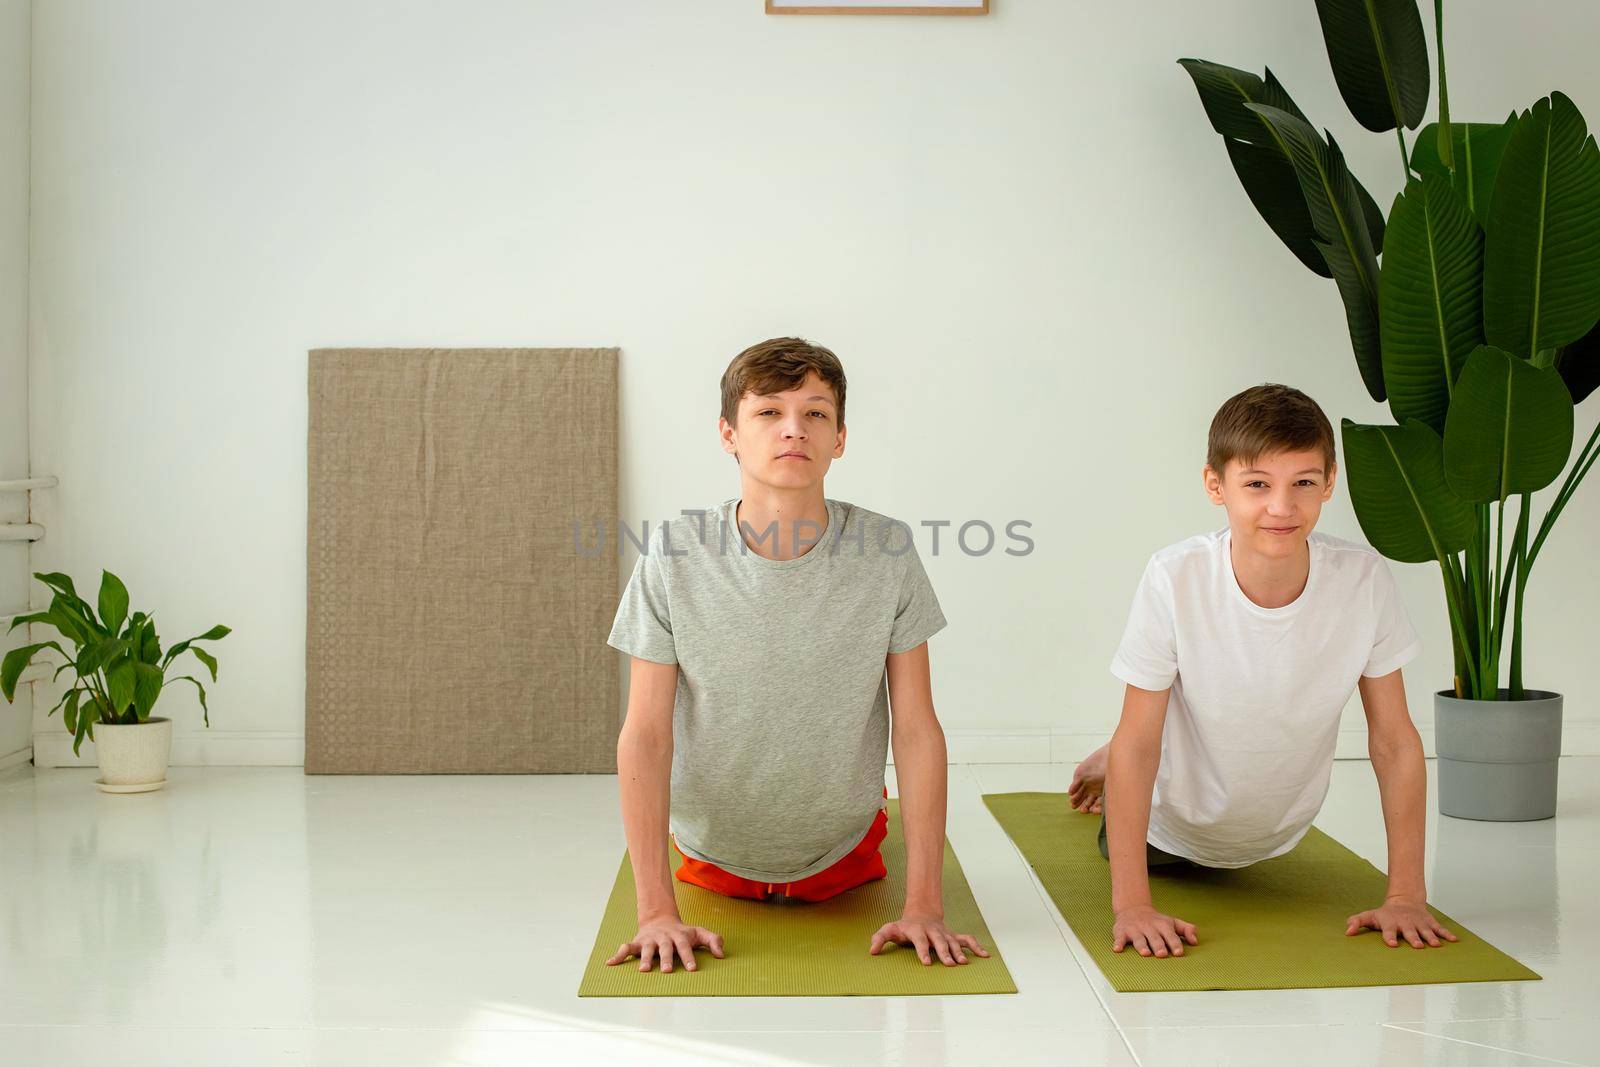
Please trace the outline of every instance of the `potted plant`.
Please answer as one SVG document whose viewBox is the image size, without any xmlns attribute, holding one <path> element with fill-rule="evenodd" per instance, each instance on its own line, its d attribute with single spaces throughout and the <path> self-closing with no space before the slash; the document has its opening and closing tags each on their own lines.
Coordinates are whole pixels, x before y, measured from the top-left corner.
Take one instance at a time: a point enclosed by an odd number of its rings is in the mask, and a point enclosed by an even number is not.
<svg viewBox="0 0 1600 1067">
<path fill-rule="evenodd" d="M 1554 816 L 1563 697 L 1523 684 L 1523 617 L 1528 576 L 1557 519 L 1600 453 L 1598 427 L 1568 468 L 1574 437 L 1574 409 L 1600 382 L 1600 154 L 1576 105 L 1558 91 L 1498 123 L 1453 123 L 1448 110 L 1442 0 L 1434 0 L 1440 71 L 1438 115 L 1407 149 L 1405 134 L 1423 119 L 1432 75 L 1416 0 L 1315 0 L 1324 40 L 1340 94 L 1359 123 L 1373 132 L 1396 131 L 1405 181 L 1386 218 L 1349 170 L 1333 137 L 1319 135 L 1269 69 L 1263 77 L 1201 60 L 1181 59 L 1253 205 L 1300 262 L 1337 284 L 1362 382 L 1374 400 L 1388 403 L 1396 424 L 1341 423 L 1350 492 L 1361 528 L 1374 547 L 1396 562 L 1436 562 L 1441 570 L 1453 645 L 1454 683 L 1434 697 L 1440 812 L 1464 818 L 1513 821 Z M 1531 495 L 1555 482 L 1568 471 L 1535 523 Z M 1501 662 L 1509 651 L 1507 684 L 1501 685 Z"/>
<path fill-rule="evenodd" d="M 149 714 L 169 681 L 190 680 L 197 688 L 206 726 L 210 726 L 205 691 L 199 680 L 189 675 L 166 679 L 166 670 L 177 656 L 188 650 L 217 678 L 217 659 L 193 642 L 222 639 L 231 629 L 219 624 L 198 637 L 179 642 L 163 654 L 152 616 L 139 611 L 128 616 L 129 594 L 116 575 L 104 570 L 98 598 L 99 617 L 76 593 L 72 580 L 65 573 L 33 574 L 56 592 L 47 610 L 14 618 L 10 628 L 27 623 L 51 625 L 74 646 L 71 654 L 56 640 L 21 646 L 7 653 L 0 667 L 0 691 L 13 703 L 18 679 L 33 657 L 43 649 L 51 648 L 67 659 L 54 672 L 73 671 L 73 684 L 48 714 L 63 708 L 65 727 L 74 736 L 73 751 L 77 754 L 85 737 L 95 742 L 101 776 L 96 782 L 104 792 L 147 792 L 164 787 L 172 740 L 171 720 Z"/>
</svg>

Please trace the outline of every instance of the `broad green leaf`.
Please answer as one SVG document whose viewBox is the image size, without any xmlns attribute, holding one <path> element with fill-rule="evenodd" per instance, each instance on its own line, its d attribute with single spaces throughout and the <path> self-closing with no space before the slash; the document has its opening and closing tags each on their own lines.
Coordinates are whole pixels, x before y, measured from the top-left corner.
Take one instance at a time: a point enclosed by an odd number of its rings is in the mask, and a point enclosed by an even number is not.
<svg viewBox="0 0 1600 1067">
<path fill-rule="evenodd" d="M 79 710 L 78 706 L 80 697 L 81 691 L 75 688 L 70 690 L 65 699 L 64 722 L 67 732 L 76 733 Z"/>
<path fill-rule="evenodd" d="M 1186 58 L 1178 60 L 1193 80 L 1208 118 L 1217 133 L 1225 138 L 1260 144 L 1273 142 L 1272 131 L 1257 117 L 1242 107 L 1247 103 L 1260 103 L 1275 107 L 1305 121 L 1309 121 L 1268 68 L 1263 78 L 1243 70 L 1204 60 Z"/>
<path fill-rule="evenodd" d="M 204 640 L 219 640 L 232 632 L 230 627 L 221 624 L 217 624 L 203 634 L 181 641 L 169 649 L 165 654 L 163 661 L 163 666 L 192 645 L 193 642 Z"/>
<path fill-rule="evenodd" d="M 139 657 L 144 663 L 154 664 L 158 662 L 161 654 L 160 643 L 152 619 L 144 621 L 141 642 L 139 648 Z"/>
<path fill-rule="evenodd" d="M 125 656 L 112 664 L 107 670 L 108 694 L 115 714 L 120 716 L 132 702 L 135 689 L 135 675 L 131 660 Z"/>
<path fill-rule="evenodd" d="M 112 635 L 118 634 L 126 618 L 129 598 L 128 591 L 120 579 L 109 571 L 103 570 L 102 582 L 99 594 L 99 610 L 102 623 Z"/>
<path fill-rule="evenodd" d="M 1294 169 L 1287 157 L 1275 146 L 1265 146 L 1224 138 L 1228 154 L 1238 178 L 1252 204 L 1282 242 L 1308 268 L 1325 278 L 1332 275 L 1315 243 L 1315 231 Z"/>
<path fill-rule="evenodd" d="M 8 702 L 14 701 L 16 686 L 22 673 L 38 651 L 46 648 L 53 649 L 68 661 L 57 669 L 52 679 L 60 674 L 61 670 L 73 667 L 72 658 L 59 643 L 53 640 L 47 641 L 17 648 L 10 650 L 0 662 L 0 691 Z"/>
<path fill-rule="evenodd" d="M 209 670 L 212 678 L 215 683 L 217 676 L 217 661 L 212 655 L 197 646 L 191 646 L 190 650 Z"/>
<path fill-rule="evenodd" d="M 83 645 L 91 643 L 98 637 L 78 613 L 74 611 L 62 594 L 57 594 L 47 612 L 50 624 L 76 645 Z"/>
<path fill-rule="evenodd" d="M 0 662 L 0 690 L 8 702 L 14 701 L 17 682 L 33 656 L 39 650 L 49 646 L 52 642 L 46 642 L 21 646 L 7 652 Z"/>
<path fill-rule="evenodd" d="M 1383 211 L 1368 192 L 1351 173 L 1349 180 L 1354 184 L 1359 197 L 1370 240 L 1375 254 L 1383 254 L 1386 236 L 1386 221 Z"/>
<path fill-rule="evenodd" d="M 74 733 L 74 739 L 73 750 L 75 755 L 79 754 L 80 747 L 85 737 L 89 735 L 90 726 L 93 716 L 90 708 L 82 708 L 80 712 Z"/>
<path fill-rule="evenodd" d="M 1398 424 L 1415 417 L 1442 434 L 1454 384 L 1470 353 L 1482 343 L 1481 298 L 1483 235 L 1444 174 L 1432 172 L 1408 182 L 1391 209 L 1389 247 L 1380 270 L 1379 299 L 1384 379 L 1391 409 Z"/>
<path fill-rule="evenodd" d="M 8 633 L 16 627 L 33 623 L 37 623 L 54 625 L 53 619 L 48 610 L 28 614 L 20 615 L 14 618 L 7 629 Z"/>
<path fill-rule="evenodd" d="M 1261 104 L 1245 104 L 1248 109 L 1262 116 L 1278 133 L 1289 150 L 1316 233 L 1315 243 L 1331 270 L 1343 302 L 1353 348 L 1364 385 L 1375 401 L 1386 399 L 1378 324 L 1378 266 L 1358 187 L 1347 168 L 1339 148 L 1330 136 L 1326 142 L 1303 120 L 1284 111 Z"/>
<path fill-rule="evenodd" d="M 1429 123 L 1420 130 L 1411 157 L 1412 168 L 1422 175 L 1435 172 L 1449 175 L 1454 186 L 1481 226 L 1487 225 L 1493 188 L 1505 146 L 1509 140 L 1517 118 L 1513 111 L 1503 123 L 1451 123 L 1450 130 L 1455 166 L 1448 168 L 1439 156 L 1436 124 Z"/>
<path fill-rule="evenodd" d="M 159 669 L 141 661 L 132 661 L 132 667 L 135 674 L 135 690 L 133 702 L 139 721 L 146 720 L 160 695 L 163 684 L 163 675 Z"/>
<path fill-rule="evenodd" d="M 1213 129 L 1222 136 L 1233 168 L 1254 207 L 1284 244 L 1309 269 L 1327 278 L 1332 276 L 1313 242 L 1314 232 L 1292 163 L 1279 135 L 1261 118 L 1243 107 L 1250 102 L 1269 104 L 1304 120 L 1305 116 L 1268 68 L 1263 78 L 1236 68 L 1197 59 L 1179 59 L 1179 63 L 1190 74 Z"/>
<path fill-rule="evenodd" d="M 87 645 L 77 658 L 76 667 L 79 677 L 87 677 L 99 670 L 112 660 L 126 652 L 128 645 L 128 638 L 106 638 Z"/>
<path fill-rule="evenodd" d="M 1514 494 L 1539 490 L 1559 477 L 1571 453 L 1574 420 L 1573 401 L 1558 373 L 1552 368 L 1539 369 L 1492 346 L 1482 346 L 1472 352 L 1458 382 L 1450 407 L 1444 438 L 1444 463 L 1447 482 L 1456 495 L 1476 503 L 1503 501 Z"/>
<path fill-rule="evenodd" d="M 1575 403 L 1583 401 L 1600 386 L 1600 323 L 1582 337 L 1567 346 L 1561 353 L 1556 365 Z"/>
<path fill-rule="evenodd" d="M 1359 124 L 1377 133 L 1403 126 L 1414 129 L 1423 118 L 1430 90 L 1430 61 L 1416 0 L 1315 0 L 1328 57 L 1342 97 Z"/>
<path fill-rule="evenodd" d="M 1527 359 L 1544 349 L 1558 349 L 1584 336 L 1600 317 L 1600 152 L 1575 104 L 1558 91 L 1540 101 L 1516 123 L 1503 154 L 1494 187 L 1486 238 L 1483 300 L 1486 341 L 1513 354 Z"/>
<path fill-rule="evenodd" d="M 48 586 L 73 598 L 77 598 L 74 584 L 70 576 L 59 572 L 42 573 L 34 572 L 33 576 Z"/>
<path fill-rule="evenodd" d="M 75 642 L 84 644 L 91 643 L 100 637 L 112 636 L 96 619 L 90 606 L 75 596 L 57 592 L 53 599 L 49 610 L 60 620 L 65 620 L 73 629 L 73 635 Z M 56 627 L 61 628 L 58 621 Z"/>
<path fill-rule="evenodd" d="M 1412 419 L 1402 426 L 1360 425 L 1343 418 L 1341 428 L 1352 501 L 1363 533 L 1380 554 L 1402 563 L 1440 560 L 1465 548 L 1473 536 L 1477 518 L 1471 505 L 1451 491 L 1444 476 L 1442 440 L 1427 424 Z"/>
<path fill-rule="evenodd" d="M 60 606 L 82 622 L 83 632 L 91 634 L 99 632 L 101 628 L 90 606 L 77 595 L 73 582 L 69 576 L 58 572 L 46 573 L 34 572 L 34 576 L 56 591 L 56 595 L 52 600 L 52 609 Z"/>
</svg>

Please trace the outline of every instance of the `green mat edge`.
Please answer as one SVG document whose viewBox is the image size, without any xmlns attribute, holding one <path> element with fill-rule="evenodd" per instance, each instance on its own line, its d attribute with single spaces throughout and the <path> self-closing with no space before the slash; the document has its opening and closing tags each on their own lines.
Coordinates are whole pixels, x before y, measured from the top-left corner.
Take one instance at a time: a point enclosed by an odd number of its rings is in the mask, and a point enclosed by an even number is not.
<svg viewBox="0 0 1600 1067">
<path fill-rule="evenodd" d="M 1384 988 L 1415 985 L 1471 984 L 1489 982 L 1543 980 L 1543 976 L 1431 904 L 1427 905 L 1430 912 L 1444 925 L 1455 930 L 1467 932 L 1521 973 L 1513 977 L 1462 978 L 1436 981 L 1400 981 L 1385 985 L 1340 983 L 1328 984 L 1265 985 L 1223 989 L 1207 986 L 1173 989 L 1170 985 L 1161 987 L 1138 985 L 1119 986 L 1100 964 L 1083 933 L 1060 908 L 1032 860 L 1014 838 L 992 800 L 1003 801 L 1008 798 L 1058 798 L 1063 806 L 1067 806 L 1066 793 L 1049 791 L 1014 791 L 982 794 L 984 805 L 1045 892 L 1051 906 L 1070 929 L 1105 981 L 1118 993 L 1239 991 L 1263 989 Z M 1388 877 L 1372 863 L 1318 828 L 1312 827 L 1310 832 L 1322 835 L 1365 865 L 1379 877 Z"/>
<path fill-rule="evenodd" d="M 609 896 L 596 924 L 595 942 L 585 966 L 576 995 L 580 998 L 619 999 L 670 997 L 703 998 L 755 996 L 776 997 L 815 997 L 892 998 L 918 996 L 1005 996 L 1019 994 L 1014 977 L 977 901 L 955 849 L 946 834 L 944 842 L 945 862 L 942 883 L 943 896 L 948 905 L 953 885 L 958 885 L 977 918 L 976 929 L 968 930 L 990 954 L 983 962 L 998 967 L 996 988 L 979 991 L 942 991 L 938 990 L 874 993 L 820 993 L 798 992 L 710 993 L 663 988 L 636 992 L 594 991 L 590 976 L 603 973 L 612 950 L 600 938 L 613 907 L 634 908 L 632 895 L 625 893 L 625 884 L 631 884 L 631 859 L 625 847 Z M 887 802 L 892 825 L 898 825 L 899 797 L 890 797 Z M 936 963 L 925 969 L 925 977 L 930 978 L 947 970 L 943 964 Z M 680 967 L 674 969 L 674 976 L 683 971 Z M 706 966 L 716 965 L 714 957 Z M 652 971 L 657 978 L 662 977 L 658 971 Z"/>
</svg>

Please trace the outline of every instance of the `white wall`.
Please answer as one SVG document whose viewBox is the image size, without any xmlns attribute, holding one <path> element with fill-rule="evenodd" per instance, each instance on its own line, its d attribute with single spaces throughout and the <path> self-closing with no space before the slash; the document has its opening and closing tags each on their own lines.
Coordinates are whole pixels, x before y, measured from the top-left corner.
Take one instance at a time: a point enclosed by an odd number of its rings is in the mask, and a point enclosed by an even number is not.
<svg viewBox="0 0 1600 1067">
<path fill-rule="evenodd" d="M 659 518 L 737 493 L 736 469 L 715 443 L 718 374 L 745 344 L 792 332 L 834 347 L 850 373 L 849 449 L 828 480 L 828 494 L 908 519 L 1031 520 L 1037 549 L 1029 558 L 923 553 L 952 626 L 932 643 L 939 713 L 968 752 L 1038 756 L 1073 757 L 1114 724 L 1121 686 L 1105 670 L 1143 562 L 1154 548 L 1223 521 L 1199 490 L 1205 429 L 1218 402 L 1249 383 L 1286 380 L 1317 396 L 1333 418 L 1388 419 L 1360 388 L 1334 287 L 1299 267 L 1249 207 L 1177 57 L 1272 68 L 1313 118 L 1334 131 L 1358 174 L 1386 206 L 1402 181 L 1394 136 L 1361 132 L 1338 101 L 1310 0 L 1099 5 L 1003 0 L 984 18 L 771 17 L 757 0 L 527 2 L 52 3 L 34 12 L 33 468 L 63 479 L 38 505 L 49 531 L 33 562 L 91 584 L 112 568 L 170 641 L 227 622 L 209 735 L 188 688 L 165 697 L 178 721 L 177 760 L 298 759 L 304 688 L 306 349 L 342 345 L 621 345 L 624 516 Z M 1450 5 L 1451 99 L 1457 118 L 1495 119 L 1559 86 L 1600 121 L 1599 10 L 1583 0 L 1512 6 L 1477 0 Z M 1600 732 L 1600 664 L 1589 606 L 1600 589 L 1592 554 L 1600 485 L 1588 486 L 1533 576 L 1528 680 L 1569 694 L 1569 739 Z M 1395 566 L 1429 649 L 1409 678 L 1415 715 L 1425 727 L 1451 660 L 1436 568 Z M 1328 532 L 1360 536 L 1342 492 L 1324 514 Z"/>
<path fill-rule="evenodd" d="M 0 482 L 29 476 L 27 357 L 29 128 L 29 0 L 0 0 Z M 13 705 L 0 700 L 0 772 L 26 761 L 30 754 L 33 710 L 31 685 L 20 686 Z M 0 540 L 0 617 L 27 608 L 31 582 L 28 542 Z M 23 493 L 0 493 L 0 523 L 28 522 L 28 496 Z M 29 642 L 27 626 L 5 633 L 9 623 L 0 623 L 0 654 Z"/>
</svg>

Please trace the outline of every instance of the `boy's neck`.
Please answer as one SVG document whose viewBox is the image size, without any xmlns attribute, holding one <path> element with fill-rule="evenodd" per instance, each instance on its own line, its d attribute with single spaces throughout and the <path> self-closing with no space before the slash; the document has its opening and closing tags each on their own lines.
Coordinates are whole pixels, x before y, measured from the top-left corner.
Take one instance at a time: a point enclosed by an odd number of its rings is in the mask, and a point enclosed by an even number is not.
<svg viewBox="0 0 1600 1067">
<path fill-rule="evenodd" d="M 771 560 L 789 560 L 804 554 L 831 533 L 825 496 L 822 484 L 799 489 L 777 488 L 742 478 L 740 499 L 735 508 L 735 523 L 747 547 L 756 554 Z"/>
<path fill-rule="evenodd" d="M 1229 537 L 1230 561 L 1237 584 L 1248 599 L 1260 607 L 1269 608 L 1283 607 L 1295 601 L 1305 589 L 1309 575 L 1309 547 L 1306 541 L 1300 541 L 1298 553 L 1282 558 L 1269 557 L 1242 547 L 1238 537 Z"/>
</svg>

